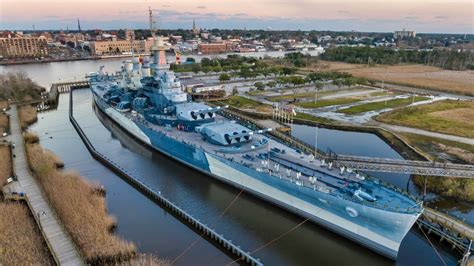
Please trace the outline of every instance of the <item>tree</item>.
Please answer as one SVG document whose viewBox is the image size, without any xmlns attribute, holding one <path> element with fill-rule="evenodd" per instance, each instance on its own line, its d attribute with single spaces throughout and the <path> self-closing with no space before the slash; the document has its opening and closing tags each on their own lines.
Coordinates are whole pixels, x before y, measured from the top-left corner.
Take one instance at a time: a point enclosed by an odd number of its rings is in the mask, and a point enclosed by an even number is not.
<svg viewBox="0 0 474 266">
<path fill-rule="evenodd" d="M 234 86 L 232 90 L 232 95 L 234 96 L 238 95 L 239 91 L 238 92 L 237 86 Z"/>
<path fill-rule="evenodd" d="M 336 78 L 338 79 L 333 79 L 332 84 L 338 87 L 339 88 L 341 88 L 343 84 L 343 80 L 342 82 L 341 78 Z"/>
<path fill-rule="evenodd" d="M 283 67 L 282 70 L 283 75 L 291 75 L 295 73 L 296 71 L 296 69 L 295 68 Z"/>
<path fill-rule="evenodd" d="M 255 86 L 257 90 L 264 90 L 265 86 L 266 85 L 261 82 L 257 82 L 253 85 Z"/>
<path fill-rule="evenodd" d="M 270 87 L 268 88 L 272 88 L 276 87 L 277 83 L 276 81 L 270 81 L 268 82 L 267 82 L 266 86 Z"/>
<path fill-rule="evenodd" d="M 219 81 L 221 82 L 228 81 L 232 78 L 231 77 L 229 74 L 225 73 L 221 74 L 219 77 Z"/>
<path fill-rule="evenodd" d="M 319 81 L 315 83 L 316 92 L 315 95 L 315 99 L 314 103 L 316 104 L 318 99 L 319 99 L 319 92 L 322 88 L 323 90 L 324 84 L 324 83 Z"/>
</svg>

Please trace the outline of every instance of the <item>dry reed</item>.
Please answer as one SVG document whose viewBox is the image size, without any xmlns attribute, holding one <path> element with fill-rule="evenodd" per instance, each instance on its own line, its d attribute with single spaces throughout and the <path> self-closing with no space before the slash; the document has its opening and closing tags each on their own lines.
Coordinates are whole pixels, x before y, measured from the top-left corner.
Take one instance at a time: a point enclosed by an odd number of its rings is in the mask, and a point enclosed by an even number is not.
<svg viewBox="0 0 474 266">
<path fill-rule="evenodd" d="M 0 265 L 54 265 L 47 247 L 33 219 L 29 210 L 24 204 L 18 203 L 10 203 L 0 202 Z"/>
<path fill-rule="evenodd" d="M 35 108 L 29 105 L 24 105 L 19 107 L 19 113 L 21 128 L 24 130 L 30 125 L 36 122 L 37 120 L 37 112 Z"/>
<path fill-rule="evenodd" d="M 0 114 L 0 134 L 2 134 L 4 132 L 8 132 L 9 130 L 9 120 L 7 116 L 3 114 Z"/>
<path fill-rule="evenodd" d="M 31 144 L 36 143 L 40 142 L 39 141 L 39 139 L 38 135 L 35 134 L 27 131 L 27 132 L 24 133 L 23 136 L 25 143 Z"/>
<path fill-rule="evenodd" d="M 0 100 L 0 110 L 7 109 L 9 106 L 8 102 L 4 100 Z"/>
<path fill-rule="evenodd" d="M 0 161 L 0 188 L 6 183 L 6 179 L 12 175 L 12 168 L 11 153 L 10 146 L 0 145 L 0 158 L 2 158 Z"/>
<path fill-rule="evenodd" d="M 149 254 L 139 254 L 137 257 L 131 260 L 117 264 L 114 264 L 114 266 L 132 266 L 136 265 L 147 266 L 171 266 L 172 264 L 168 261 L 161 259 L 160 259 L 153 255 Z"/>
<path fill-rule="evenodd" d="M 56 160 L 50 151 L 43 150 L 38 144 L 27 144 L 27 154 L 30 167 L 44 190 L 45 194 L 75 242 L 78 246 L 87 262 L 93 264 L 114 263 L 128 260 L 134 258 L 136 254 L 136 249 L 133 243 L 128 242 L 110 233 L 111 228 L 115 223 L 115 219 L 107 215 L 105 199 L 101 196 L 94 192 L 94 185 L 84 181 L 77 173 L 71 172 L 64 172 L 57 169 L 56 164 Z"/>
</svg>

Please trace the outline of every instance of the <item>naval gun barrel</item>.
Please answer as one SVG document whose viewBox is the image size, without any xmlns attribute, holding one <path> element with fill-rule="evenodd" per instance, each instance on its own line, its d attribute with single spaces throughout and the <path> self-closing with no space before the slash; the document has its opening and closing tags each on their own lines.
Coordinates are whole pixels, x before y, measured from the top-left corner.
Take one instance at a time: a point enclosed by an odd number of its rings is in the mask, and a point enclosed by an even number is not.
<svg viewBox="0 0 474 266">
<path fill-rule="evenodd" d="M 272 131 L 272 128 L 265 128 L 267 129 L 263 129 L 252 131 L 246 132 L 242 132 L 235 134 L 235 133 L 231 135 L 228 136 L 229 139 L 243 138 L 248 137 L 245 139 L 247 139 L 251 136 L 255 134 L 261 134 Z"/>
<path fill-rule="evenodd" d="M 195 114 L 206 114 L 211 112 L 212 113 L 228 108 L 228 105 L 222 107 L 221 106 L 215 107 L 214 108 L 210 107 L 206 109 L 204 109 L 193 111 Z"/>
<path fill-rule="evenodd" d="M 203 120 L 205 118 L 206 114 L 210 116 L 208 117 L 213 117 L 216 112 L 223 109 L 228 108 L 228 104 L 227 106 L 221 107 L 220 106 L 212 108 L 213 107 L 206 108 L 208 109 L 195 110 L 190 112 L 190 114 L 193 119 L 197 119 L 199 115 Z"/>
</svg>

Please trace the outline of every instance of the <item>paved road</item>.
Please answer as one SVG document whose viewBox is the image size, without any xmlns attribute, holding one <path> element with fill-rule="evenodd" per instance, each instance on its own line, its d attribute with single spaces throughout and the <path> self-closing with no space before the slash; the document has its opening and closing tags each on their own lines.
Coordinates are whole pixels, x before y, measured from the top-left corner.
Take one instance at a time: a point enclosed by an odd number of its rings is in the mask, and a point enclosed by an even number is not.
<svg viewBox="0 0 474 266">
<path fill-rule="evenodd" d="M 471 145 L 474 145 L 474 139 L 458 136 L 445 134 L 441 133 L 433 132 L 425 130 L 408 127 L 401 126 L 397 125 L 385 124 L 386 123 L 375 122 L 373 124 L 382 128 L 386 129 L 390 131 L 400 132 L 411 133 L 428 136 L 430 137 L 434 137 L 447 140 L 459 142 Z"/>
<path fill-rule="evenodd" d="M 22 133 L 20 126 L 17 105 L 12 105 L 10 111 L 11 117 L 10 121 L 11 135 L 11 141 L 15 143 L 16 147 L 12 150 L 15 157 L 13 160 L 15 173 L 22 188 L 22 191 L 26 194 L 29 205 L 34 217 L 44 234 L 45 239 L 49 245 L 51 251 L 58 260 L 60 265 L 84 265 L 84 264 L 73 242 L 65 230 L 61 225 L 61 223 L 48 203 L 39 185 L 29 172 L 23 140 Z"/>
</svg>

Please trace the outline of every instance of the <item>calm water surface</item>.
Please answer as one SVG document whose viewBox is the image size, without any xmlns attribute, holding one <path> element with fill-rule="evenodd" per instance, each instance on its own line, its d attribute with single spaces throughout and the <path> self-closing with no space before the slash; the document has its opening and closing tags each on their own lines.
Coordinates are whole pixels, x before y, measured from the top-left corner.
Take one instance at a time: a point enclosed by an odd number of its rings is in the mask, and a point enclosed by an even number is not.
<svg viewBox="0 0 474 266">
<path fill-rule="evenodd" d="M 188 168 L 137 143 L 115 126 L 94 111 L 89 90 L 75 91 L 75 117 L 98 150 L 140 177 L 167 197 L 247 250 L 253 250 L 284 233 L 303 220 L 299 217 L 243 193 L 222 218 L 217 218 L 234 199 L 239 191 Z M 53 151 L 65 161 L 66 169 L 77 171 L 92 181 L 102 183 L 107 189 L 108 212 L 118 218 L 117 234 L 136 243 L 141 252 L 156 254 L 171 261 L 181 253 L 199 236 L 194 232 L 93 159 L 86 149 L 68 120 L 68 94 L 60 96 L 59 109 L 40 114 L 38 123 L 31 128 L 39 134 L 43 146 Z M 354 243 L 311 223 L 307 223 L 273 244 L 254 254 L 268 265 L 390 265 L 392 262 Z M 376 136 L 369 134 L 320 129 L 318 135 L 318 145 L 323 149 L 329 148 L 340 153 L 400 158 L 398 154 Z M 100 61 L 85 61 L 2 67 L 0 71 L 22 70 L 39 83 L 45 86 L 60 79 L 69 80 L 95 70 L 102 65 L 111 70 L 119 66 L 121 60 L 104 60 Z M 411 230 L 402 243 L 396 265 L 443 265 L 424 237 L 417 230 Z M 187 254 L 177 261 L 177 265 L 224 265 L 231 261 L 223 252 L 205 240 L 200 240 Z M 377 174 L 378 177 L 404 188 L 409 184 L 408 176 L 396 174 Z M 308 142 L 315 139 L 314 128 L 296 125 L 293 131 L 295 135 Z M 446 247 L 440 244 L 437 248 L 449 265 L 456 265 L 457 256 Z M 416 189 L 409 185 L 410 190 L 416 193 Z"/>
</svg>

